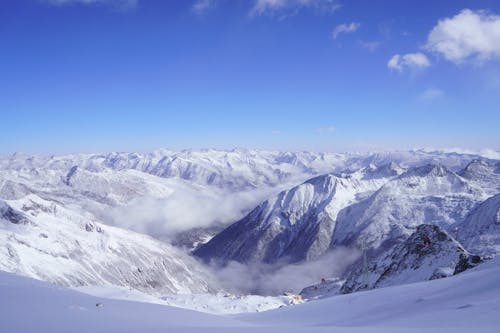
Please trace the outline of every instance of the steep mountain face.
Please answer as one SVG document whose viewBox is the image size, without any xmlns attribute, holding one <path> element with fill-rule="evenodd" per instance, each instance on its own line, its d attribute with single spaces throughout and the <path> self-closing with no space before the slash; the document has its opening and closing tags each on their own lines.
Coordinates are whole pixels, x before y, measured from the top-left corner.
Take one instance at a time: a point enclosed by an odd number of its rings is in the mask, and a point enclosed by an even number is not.
<svg viewBox="0 0 500 333">
<path fill-rule="evenodd" d="M 420 224 L 435 224 L 446 229 L 458 222 L 462 221 L 475 204 L 483 200 L 487 195 L 479 188 L 475 186 L 442 165 L 426 165 L 413 168 L 383 186 L 369 198 L 342 210 L 339 214 L 334 232 L 331 247 L 342 246 L 368 247 L 375 251 L 381 252 L 406 239 Z"/>
<path fill-rule="evenodd" d="M 241 262 L 261 261 L 268 263 L 272 263 L 282 260 L 294 262 L 313 259 L 325 253 L 329 248 L 338 213 L 343 208 L 367 196 L 393 177 L 397 176 L 401 172 L 401 168 L 394 163 L 377 168 L 372 165 L 353 173 L 340 175 L 329 174 L 314 178 L 289 190 L 281 192 L 276 196 L 262 203 L 244 218 L 226 229 L 195 251 L 195 255 L 207 259 L 216 259 L 222 261 L 235 260 Z"/>
<path fill-rule="evenodd" d="M 0 270 L 6 271 L 67 286 L 98 285 L 111 285 L 124 286 L 152 294 L 159 295 L 170 293 L 200 293 L 220 290 L 215 279 L 192 258 L 171 246 L 157 241 L 147 236 L 101 224 L 90 214 L 81 214 L 68 209 L 53 201 L 44 200 L 34 195 L 30 195 L 22 199 L 10 201 L 0 201 Z"/>
<path fill-rule="evenodd" d="M 473 267 L 482 261 L 480 257 L 469 253 L 451 236 L 436 225 L 423 224 L 417 227 L 416 231 L 405 241 L 383 254 L 372 258 L 366 265 L 359 263 L 354 271 L 349 274 L 341 290 L 342 293 L 348 293 L 366 289 L 371 289 L 435 279 L 453 275 Z"/>
<path fill-rule="evenodd" d="M 500 251 L 500 194 L 497 194 L 475 207 L 463 222 L 457 225 L 456 232 L 458 239 L 471 251 L 487 256 L 497 255 Z"/>
</svg>

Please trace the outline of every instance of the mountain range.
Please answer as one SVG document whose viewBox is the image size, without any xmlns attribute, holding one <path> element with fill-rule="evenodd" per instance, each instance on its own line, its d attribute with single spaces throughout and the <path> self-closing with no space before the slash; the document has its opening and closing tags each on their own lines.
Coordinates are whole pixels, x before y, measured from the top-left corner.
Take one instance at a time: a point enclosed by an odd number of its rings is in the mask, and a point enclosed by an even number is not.
<svg viewBox="0 0 500 333">
<path fill-rule="evenodd" d="M 225 290 L 212 270 L 191 256 L 189 250 L 206 263 L 212 261 L 224 266 L 234 260 L 243 264 L 286 265 L 314 261 L 337 249 L 350 249 L 364 254 L 339 276 L 326 276 L 335 282 L 337 293 L 448 276 L 459 267 L 473 267 L 468 259 L 480 262 L 497 254 L 500 246 L 500 161 L 477 154 L 451 152 L 413 151 L 375 153 L 341 153 L 277 152 L 239 149 L 230 151 L 211 150 L 159 151 L 147 154 L 132 153 L 86 154 L 47 157 L 18 154 L 0 158 L 0 237 L 5 245 L 0 251 L 0 269 L 68 286 L 108 284 L 127 287 L 156 295 L 179 293 L 208 293 Z M 413 256 L 404 252 L 425 236 L 435 240 L 438 256 L 433 251 Z M 366 272 L 359 267 L 369 267 L 371 283 L 365 286 Z"/>
</svg>

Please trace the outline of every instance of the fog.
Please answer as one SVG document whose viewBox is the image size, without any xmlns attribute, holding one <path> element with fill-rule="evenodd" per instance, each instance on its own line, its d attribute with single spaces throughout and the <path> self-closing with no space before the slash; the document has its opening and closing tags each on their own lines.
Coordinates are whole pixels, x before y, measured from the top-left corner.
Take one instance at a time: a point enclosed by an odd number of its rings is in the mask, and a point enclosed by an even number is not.
<svg viewBox="0 0 500 333">
<path fill-rule="evenodd" d="M 226 225 L 237 221 L 261 202 L 280 190 L 268 188 L 249 190 L 232 193 L 216 188 L 183 188 L 172 192 L 169 196 L 164 198 L 146 197 L 135 199 L 125 206 L 114 207 L 100 214 L 107 223 L 113 225 L 143 233 L 162 239 L 173 239 L 177 233 L 196 228 L 210 227 L 216 225 Z"/>
<path fill-rule="evenodd" d="M 321 282 L 321 278 L 339 277 L 346 269 L 350 265 L 360 256 L 360 251 L 352 249 L 342 248 L 338 248 L 327 253 L 316 260 L 304 262 L 296 264 L 288 264 L 284 261 L 276 264 L 268 264 L 258 263 L 242 264 L 234 261 L 229 263 L 223 268 L 214 264 L 211 266 L 214 273 L 220 280 L 223 287 L 231 293 L 240 294 L 279 295 L 288 292 L 299 293 L 304 287 Z"/>
</svg>

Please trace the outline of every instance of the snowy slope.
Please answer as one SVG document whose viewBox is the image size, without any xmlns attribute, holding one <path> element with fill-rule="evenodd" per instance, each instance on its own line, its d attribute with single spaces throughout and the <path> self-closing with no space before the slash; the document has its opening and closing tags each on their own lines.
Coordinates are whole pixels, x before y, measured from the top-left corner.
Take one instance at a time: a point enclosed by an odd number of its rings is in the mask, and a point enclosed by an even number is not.
<svg viewBox="0 0 500 333">
<path fill-rule="evenodd" d="M 410 284 L 338 296 L 312 302 L 306 304 L 258 314 L 239 315 L 235 318 L 263 325 L 272 325 L 276 328 L 287 329 L 299 326 L 342 327 L 342 332 L 347 332 L 366 329 L 371 332 L 388 332 L 392 328 L 399 332 L 407 332 L 406 328 L 414 328 L 413 332 L 483 332 L 494 332 L 498 331 L 500 303 L 500 262 L 498 258 L 473 269 L 449 278 Z"/>
<path fill-rule="evenodd" d="M 165 306 L 138 302 L 122 301 L 100 298 L 84 294 L 61 287 L 3 272 L 0 272 L 0 310 L 0 332 L 15 332 L 22 333 L 45 332 L 57 333 L 78 332 L 163 332 L 183 330 L 190 332 L 209 331 L 227 327 L 234 328 L 243 325 L 239 322 L 228 318 L 220 317 L 193 311 Z"/>
<path fill-rule="evenodd" d="M 248 295 L 234 295 L 225 293 L 203 294 L 171 294 L 158 297 L 143 293 L 139 291 L 124 287 L 110 286 L 84 286 L 72 288 L 77 291 L 97 297 L 121 300 L 134 301 L 165 305 L 188 309 L 206 313 L 226 315 L 227 314 L 233 314 L 265 311 L 295 304 L 296 303 L 292 296 L 270 296 Z"/>
<path fill-rule="evenodd" d="M 274 333 L 278 331 L 293 332 L 350 332 L 354 333 L 369 332 L 444 332 L 448 333 L 475 332 L 496 332 L 500 323 L 498 313 L 500 306 L 500 263 L 496 259 L 454 277 L 339 296 L 295 306 L 260 313 L 240 315 L 230 317 L 210 315 L 192 311 L 153 304 L 105 299 L 86 295 L 42 282 L 0 272 L 0 331 L 24 333 L 41 332 L 63 333 L 68 332 L 145 332 L 247 332 Z"/>
<path fill-rule="evenodd" d="M 395 164 L 389 164 L 378 168 L 372 165 L 352 173 L 339 175 L 329 174 L 314 178 L 289 190 L 284 191 L 262 203 L 244 218 L 226 229 L 195 251 L 195 255 L 208 259 L 215 259 L 224 261 L 233 260 L 242 262 L 261 261 L 268 263 L 272 263 L 284 258 L 293 262 L 314 259 L 325 253 L 330 248 L 331 238 L 339 211 L 372 193 L 388 181 L 399 174 L 403 170 Z"/>
<path fill-rule="evenodd" d="M 63 207 L 56 202 L 44 200 L 32 194 L 21 199 L 9 201 L 0 201 L 0 269 L 66 286 L 99 285 L 111 285 L 124 286 L 157 295 L 168 293 L 199 293 L 212 291 L 220 289 L 213 277 L 193 259 L 176 248 L 143 235 L 99 223 L 91 214 L 81 214 Z"/>
</svg>

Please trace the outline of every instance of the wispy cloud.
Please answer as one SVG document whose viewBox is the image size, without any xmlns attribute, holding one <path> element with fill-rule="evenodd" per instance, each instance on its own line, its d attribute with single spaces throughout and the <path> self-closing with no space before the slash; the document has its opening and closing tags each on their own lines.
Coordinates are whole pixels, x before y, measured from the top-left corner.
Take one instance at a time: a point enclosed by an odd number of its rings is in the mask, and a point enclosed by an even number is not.
<svg viewBox="0 0 500 333">
<path fill-rule="evenodd" d="M 373 52 L 377 50 L 380 46 L 382 43 L 379 41 L 365 41 L 359 40 L 358 43 L 361 47 L 371 52 Z"/>
<path fill-rule="evenodd" d="M 296 14 L 299 10 L 308 8 L 313 9 L 319 12 L 331 14 L 340 8 L 340 4 L 333 0 L 256 0 L 250 12 L 251 17 L 252 16 L 280 14 L 284 14 L 287 16 Z"/>
<path fill-rule="evenodd" d="M 432 102 L 440 99 L 444 97 L 445 95 L 443 91 L 439 89 L 435 88 L 428 88 L 423 92 L 419 95 L 418 99 L 423 102 Z"/>
<path fill-rule="evenodd" d="M 446 59 L 455 63 L 459 63 L 468 60 L 481 63 L 491 59 L 500 59 L 500 16 L 486 11 L 474 11 L 467 9 L 463 9 L 460 13 L 453 17 L 440 20 L 437 25 L 433 28 L 429 34 L 425 49 L 434 53 L 442 56 Z"/>
<path fill-rule="evenodd" d="M 193 12 L 194 13 L 198 15 L 202 15 L 204 14 L 215 6 L 215 0 L 197 0 L 192 6 L 192 8 L 191 8 Z"/>
<path fill-rule="evenodd" d="M 332 38 L 335 39 L 341 34 L 352 33 L 358 30 L 360 26 L 360 23 L 356 22 L 352 22 L 348 24 L 341 24 L 336 26 L 332 32 Z"/>
<path fill-rule="evenodd" d="M 422 69 L 426 68 L 430 66 L 430 62 L 426 55 L 422 53 L 418 52 L 419 53 L 410 53 L 402 55 L 396 54 L 388 61 L 387 65 L 389 69 L 401 72 L 407 69 Z"/>
</svg>

